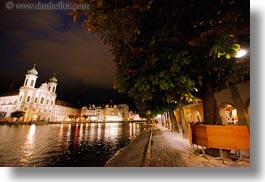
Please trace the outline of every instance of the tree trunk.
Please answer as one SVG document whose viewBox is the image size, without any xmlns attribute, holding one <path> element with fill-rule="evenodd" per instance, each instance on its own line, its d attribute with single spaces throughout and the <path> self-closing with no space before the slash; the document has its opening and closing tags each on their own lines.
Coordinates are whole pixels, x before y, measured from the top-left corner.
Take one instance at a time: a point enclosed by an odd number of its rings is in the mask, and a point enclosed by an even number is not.
<svg viewBox="0 0 265 182">
<path fill-rule="evenodd" d="M 147 118 L 147 125 L 149 126 L 151 122 L 151 117 L 149 115 Z"/>
<path fill-rule="evenodd" d="M 182 127 L 183 134 L 182 132 L 183 138 L 186 138 L 186 140 L 189 136 L 188 126 L 186 121 L 185 118 L 183 108 L 181 104 L 179 104 L 178 109 L 179 107 L 179 112 L 180 120 Z"/>
<path fill-rule="evenodd" d="M 204 93 L 202 97 L 203 105 L 204 120 L 204 124 L 211 125 L 222 125 L 222 122 L 220 117 L 219 110 L 216 99 L 215 99 L 213 90 L 209 84 Z M 206 149 L 206 153 L 213 156 L 220 156 L 219 151 L 218 149 L 210 148 L 208 149 Z"/>
<path fill-rule="evenodd" d="M 171 128 L 169 119 L 168 115 L 168 111 L 165 116 L 166 116 L 166 126 L 170 131 Z"/>
<path fill-rule="evenodd" d="M 174 113 L 174 109 L 172 108 L 170 108 L 169 111 L 170 118 L 171 124 L 172 128 L 171 126 L 172 129 L 171 130 L 172 132 L 176 132 L 179 133 L 179 129 L 177 125 L 176 117 Z"/>
<path fill-rule="evenodd" d="M 161 114 L 161 120 L 160 121 L 162 122 L 160 122 L 162 126 L 164 126 L 163 121 L 163 117 L 164 119 L 163 114 Z"/>
<path fill-rule="evenodd" d="M 219 112 L 219 110 L 216 99 L 215 100 L 213 89 L 211 87 L 207 87 L 206 91 L 203 95 L 202 97 L 203 105 L 204 120 L 204 124 L 213 125 L 221 125 L 222 123 Z"/>
</svg>

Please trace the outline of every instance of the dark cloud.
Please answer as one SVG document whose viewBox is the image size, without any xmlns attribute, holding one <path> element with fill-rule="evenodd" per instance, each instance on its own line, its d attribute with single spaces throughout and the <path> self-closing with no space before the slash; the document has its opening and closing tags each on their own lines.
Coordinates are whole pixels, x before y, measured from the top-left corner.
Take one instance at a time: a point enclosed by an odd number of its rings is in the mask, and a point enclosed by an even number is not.
<svg viewBox="0 0 265 182">
<path fill-rule="evenodd" d="M 55 73 L 59 81 L 58 90 L 58 96 L 68 100 L 82 100 L 82 102 L 97 102 L 104 101 L 109 98 L 119 101 L 119 96 L 116 92 L 112 90 L 113 78 L 115 67 L 110 53 L 108 47 L 99 41 L 99 37 L 82 29 L 80 23 L 73 24 L 72 19 L 69 15 L 69 11 L 59 10 L 55 11 L 49 10 L 1 10 L 1 24 L 0 29 L 1 47 L 0 58 L 1 62 L 0 75 L 0 84 L 4 85 L 13 82 L 19 87 L 23 82 L 25 72 L 35 64 L 39 74 L 38 83 L 39 85 Z M 122 97 L 122 100 L 126 97 Z"/>
</svg>

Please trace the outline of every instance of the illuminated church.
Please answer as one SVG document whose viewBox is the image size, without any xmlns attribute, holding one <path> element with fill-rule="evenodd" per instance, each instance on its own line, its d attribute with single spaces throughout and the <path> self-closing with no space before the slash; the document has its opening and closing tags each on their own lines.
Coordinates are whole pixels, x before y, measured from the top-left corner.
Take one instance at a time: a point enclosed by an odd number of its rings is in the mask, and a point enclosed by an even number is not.
<svg viewBox="0 0 265 182">
<path fill-rule="evenodd" d="M 80 116 L 80 109 L 75 108 L 63 101 L 56 100 L 57 95 L 56 93 L 56 89 L 58 81 L 54 74 L 48 81 L 49 82 L 42 83 L 40 87 L 36 89 L 35 85 L 38 77 L 38 72 L 34 65 L 32 69 L 28 70 L 25 76 L 24 84 L 20 88 L 18 93 L 12 95 L 0 96 L 0 110 L 5 120 L 10 121 L 11 119 L 11 113 L 17 111 L 21 111 L 25 112 L 24 117 L 20 120 L 27 121 L 65 121 L 70 119 L 68 118 L 76 118 Z"/>
</svg>

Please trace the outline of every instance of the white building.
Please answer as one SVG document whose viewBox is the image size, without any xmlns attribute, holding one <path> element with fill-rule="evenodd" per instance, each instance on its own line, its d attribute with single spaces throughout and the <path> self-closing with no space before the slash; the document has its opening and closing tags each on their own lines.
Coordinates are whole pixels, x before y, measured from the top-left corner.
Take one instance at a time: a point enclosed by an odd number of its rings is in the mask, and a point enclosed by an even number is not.
<svg viewBox="0 0 265 182">
<path fill-rule="evenodd" d="M 81 119 L 84 121 L 102 121 L 104 118 L 103 111 L 102 107 L 98 106 L 98 107 L 94 105 L 91 105 L 88 107 L 85 106 L 81 108 Z"/>
<path fill-rule="evenodd" d="M 114 105 L 111 99 L 110 103 L 105 105 L 104 112 L 104 120 L 107 121 L 128 121 L 129 119 L 129 106 L 125 104 Z"/>
<path fill-rule="evenodd" d="M 88 107 L 84 106 L 81 110 L 81 119 L 84 121 L 128 121 L 129 119 L 129 106 L 125 104 L 114 105 L 111 100 L 110 103 L 105 105 L 105 107 L 104 108 L 100 107 L 96 107 L 95 105 L 91 105 Z"/>
<path fill-rule="evenodd" d="M 56 89 L 58 81 L 54 74 L 47 83 L 42 83 L 39 88 L 34 88 L 38 77 L 38 72 L 34 65 L 32 69 L 28 70 L 25 76 L 25 80 L 23 86 L 21 86 L 17 94 L 8 95 L 0 97 L 0 113 L 4 113 L 5 120 L 11 120 L 11 113 L 15 111 L 24 111 L 25 113 L 24 117 L 20 120 L 27 121 L 62 121 L 69 120 L 69 118 L 75 118 L 80 115 L 80 110 L 61 103 L 56 101 L 57 94 L 56 93 Z"/>
</svg>

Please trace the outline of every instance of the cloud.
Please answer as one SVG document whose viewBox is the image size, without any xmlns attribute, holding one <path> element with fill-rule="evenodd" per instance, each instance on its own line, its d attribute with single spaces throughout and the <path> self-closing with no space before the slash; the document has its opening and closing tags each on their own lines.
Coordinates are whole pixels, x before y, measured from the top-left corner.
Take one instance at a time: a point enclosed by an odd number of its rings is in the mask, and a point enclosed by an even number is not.
<svg viewBox="0 0 265 182">
<path fill-rule="evenodd" d="M 3 47 L 6 49 L 9 47 L 16 51 L 15 59 L 11 59 L 7 56 L 5 61 L 9 61 L 10 62 L 5 64 L 11 66 L 12 62 L 20 65 L 17 70 L 24 68 L 29 69 L 36 62 L 40 80 L 47 79 L 48 75 L 52 75 L 55 71 L 59 80 L 59 83 L 64 84 L 70 81 L 76 81 L 92 87 L 112 88 L 113 77 L 115 67 L 112 61 L 112 57 L 108 51 L 108 47 L 103 44 L 95 34 L 92 34 L 82 30 L 80 24 L 73 24 L 71 19 L 68 15 L 69 12 L 65 11 L 30 11 L 26 12 L 22 11 L 16 11 L 16 13 L 8 12 L 9 14 L 3 23 L 4 31 L 6 37 L 12 37 L 11 42 L 7 42 Z"/>
</svg>

